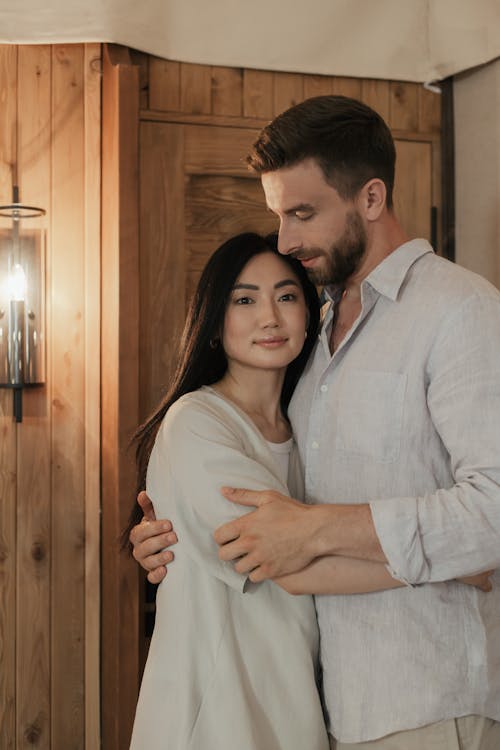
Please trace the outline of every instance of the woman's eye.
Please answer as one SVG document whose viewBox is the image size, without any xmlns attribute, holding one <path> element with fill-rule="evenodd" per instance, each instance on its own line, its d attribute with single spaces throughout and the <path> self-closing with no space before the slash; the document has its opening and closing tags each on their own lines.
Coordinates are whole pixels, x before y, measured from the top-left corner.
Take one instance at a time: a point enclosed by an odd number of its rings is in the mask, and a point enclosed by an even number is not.
<svg viewBox="0 0 500 750">
<path fill-rule="evenodd" d="M 254 301 L 250 298 L 251 297 L 245 296 L 241 297 L 238 297 L 233 300 L 234 304 L 241 305 L 245 305 L 250 304 Z"/>
<path fill-rule="evenodd" d="M 298 298 L 297 297 L 295 293 L 289 292 L 291 293 L 286 293 L 280 296 L 280 301 L 288 302 L 289 301 L 294 301 Z"/>
</svg>

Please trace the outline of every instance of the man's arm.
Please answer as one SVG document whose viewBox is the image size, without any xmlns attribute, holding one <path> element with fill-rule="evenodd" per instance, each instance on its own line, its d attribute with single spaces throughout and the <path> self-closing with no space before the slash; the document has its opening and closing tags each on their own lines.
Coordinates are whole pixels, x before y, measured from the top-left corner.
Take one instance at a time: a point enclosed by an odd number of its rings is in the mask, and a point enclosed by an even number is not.
<svg viewBox="0 0 500 750">
<path fill-rule="evenodd" d="M 235 566 L 236 572 L 249 574 L 250 579 L 255 582 L 296 572 L 308 566 L 314 559 L 326 556 L 335 555 L 382 563 L 387 562 L 377 537 L 368 505 L 306 505 L 273 491 L 255 492 L 242 489 L 223 488 L 222 493 L 228 500 L 251 507 L 256 505 L 256 510 L 217 529 L 214 536 L 216 541 L 221 547 L 219 555 L 223 561 L 236 560 Z"/>
<path fill-rule="evenodd" d="M 483 296 L 477 295 L 466 301 L 441 330 L 435 341 L 432 355 L 426 364 L 429 380 L 427 399 L 421 407 L 429 410 L 435 428 L 448 454 L 454 484 L 419 496 L 379 498 L 370 504 L 305 506 L 288 509 L 284 498 L 274 493 L 247 494 L 243 489 L 224 493 L 228 499 L 258 508 L 239 522 L 218 529 L 215 536 L 223 560 L 241 559 L 237 562 L 240 572 L 252 571 L 250 578 L 256 581 L 298 571 L 317 557 L 332 554 L 389 563 L 397 577 L 413 583 L 444 581 L 500 566 L 500 400 L 500 302 L 495 293 Z"/>
</svg>

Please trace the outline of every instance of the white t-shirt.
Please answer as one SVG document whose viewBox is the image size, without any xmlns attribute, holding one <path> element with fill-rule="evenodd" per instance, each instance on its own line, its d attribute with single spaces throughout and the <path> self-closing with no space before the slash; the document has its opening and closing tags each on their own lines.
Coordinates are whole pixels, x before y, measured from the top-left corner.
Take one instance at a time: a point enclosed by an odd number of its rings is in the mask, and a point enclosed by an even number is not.
<svg viewBox="0 0 500 750">
<path fill-rule="evenodd" d="M 147 488 L 158 517 L 170 517 L 180 539 L 166 579 L 158 588 L 156 622 L 140 693 L 131 746 L 136 750 L 327 750 L 328 743 L 316 681 L 318 633 L 312 596 L 291 596 L 271 582 L 253 584 L 235 572 L 232 564 L 219 561 L 213 531 L 221 524 L 248 512 L 248 508 L 232 504 L 219 494 L 222 485 L 255 489 L 275 489 L 288 495 L 287 486 L 280 480 L 280 469 L 266 441 L 246 415 L 212 389 L 204 388 L 180 398 L 169 410 L 160 428 L 148 467 Z M 295 496 L 301 496 L 299 456 L 294 449 L 290 455 L 289 486 Z"/>
</svg>

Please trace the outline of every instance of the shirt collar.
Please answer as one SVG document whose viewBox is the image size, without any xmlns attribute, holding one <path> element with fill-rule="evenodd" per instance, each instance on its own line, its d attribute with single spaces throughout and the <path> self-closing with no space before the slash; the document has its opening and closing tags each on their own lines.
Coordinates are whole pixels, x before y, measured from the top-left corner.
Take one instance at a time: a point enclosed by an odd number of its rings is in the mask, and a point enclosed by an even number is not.
<svg viewBox="0 0 500 750">
<path fill-rule="evenodd" d="M 368 284 L 376 291 L 394 301 L 397 299 L 401 287 L 411 266 L 422 256 L 434 251 L 426 239 L 415 239 L 405 243 L 392 252 L 380 263 L 375 267 L 361 284 Z M 342 294 L 342 288 L 337 286 L 329 286 L 324 289 L 326 298 L 330 301 L 336 303 Z"/>
</svg>

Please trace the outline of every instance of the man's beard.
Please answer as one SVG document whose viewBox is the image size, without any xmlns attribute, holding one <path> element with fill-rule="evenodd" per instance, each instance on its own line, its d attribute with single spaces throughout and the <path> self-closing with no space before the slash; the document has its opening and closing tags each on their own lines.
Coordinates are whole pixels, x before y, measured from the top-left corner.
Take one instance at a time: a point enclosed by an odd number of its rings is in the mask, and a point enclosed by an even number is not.
<svg viewBox="0 0 500 750">
<path fill-rule="evenodd" d="M 352 210 L 347 214 L 344 234 L 326 251 L 322 249 L 320 254 L 325 258 L 324 267 L 306 269 L 311 280 L 318 285 L 342 285 L 356 272 L 365 253 L 367 241 L 366 232 L 358 212 Z M 307 253 L 312 257 L 316 248 Z"/>
</svg>

